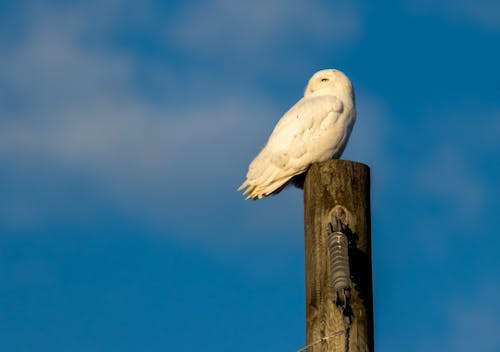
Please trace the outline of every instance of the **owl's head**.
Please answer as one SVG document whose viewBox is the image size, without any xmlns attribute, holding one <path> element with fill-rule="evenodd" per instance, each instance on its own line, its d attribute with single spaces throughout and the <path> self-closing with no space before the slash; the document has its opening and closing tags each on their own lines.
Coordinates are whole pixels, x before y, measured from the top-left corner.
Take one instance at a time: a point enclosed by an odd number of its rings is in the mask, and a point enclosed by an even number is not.
<svg viewBox="0 0 500 352">
<path fill-rule="evenodd" d="M 311 77 L 305 91 L 304 96 L 329 94 L 344 95 L 350 96 L 354 99 L 354 94 L 353 87 L 348 77 L 341 71 L 334 69 L 325 69 L 317 72 Z"/>
</svg>

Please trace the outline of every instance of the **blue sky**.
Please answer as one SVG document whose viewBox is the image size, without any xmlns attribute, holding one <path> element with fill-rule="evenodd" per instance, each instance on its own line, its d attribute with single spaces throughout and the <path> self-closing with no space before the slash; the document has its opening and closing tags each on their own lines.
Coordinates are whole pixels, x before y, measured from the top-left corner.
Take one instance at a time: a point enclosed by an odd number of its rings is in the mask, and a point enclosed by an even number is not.
<svg viewBox="0 0 500 352">
<path fill-rule="evenodd" d="M 500 6 L 495 1 L 477 0 L 354 2 L 309 0 L 285 1 L 99 1 L 0 1 L 0 346 L 3 351 L 246 351 L 265 350 L 295 351 L 304 345 L 304 292 L 302 192 L 291 188 L 276 197 L 248 203 L 235 190 L 242 181 L 249 162 L 265 141 L 276 121 L 302 94 L 308 77 L 319 68 L 338 68 L 350 75 L 357 93 L 358 119 L 344 157 L 372 166 L 372 208 L 376 346 L 379 351 L 500 351 L 500 260 L 499 256 L 500 98 Z"/>
</svg>

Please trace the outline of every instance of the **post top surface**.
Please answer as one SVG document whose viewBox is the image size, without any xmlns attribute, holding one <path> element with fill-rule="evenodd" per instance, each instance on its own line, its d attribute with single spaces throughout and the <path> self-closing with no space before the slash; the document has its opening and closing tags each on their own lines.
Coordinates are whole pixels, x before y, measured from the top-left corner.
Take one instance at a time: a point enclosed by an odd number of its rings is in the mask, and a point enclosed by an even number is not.
<svg viewBox="0 0 500 352">
<path fill-rule="evenodd" d="M 350 160 L 338 159 L 330 159 L 325 161 L 317 163 L 313 163 L 311 167 L 313 167 L 317 165 L 316 167 L 330 166 L 334 166 L 336 164 L 353 164 L 353 166 L 370 168 L 368 165 L 360 162 Z"/>
</svg>

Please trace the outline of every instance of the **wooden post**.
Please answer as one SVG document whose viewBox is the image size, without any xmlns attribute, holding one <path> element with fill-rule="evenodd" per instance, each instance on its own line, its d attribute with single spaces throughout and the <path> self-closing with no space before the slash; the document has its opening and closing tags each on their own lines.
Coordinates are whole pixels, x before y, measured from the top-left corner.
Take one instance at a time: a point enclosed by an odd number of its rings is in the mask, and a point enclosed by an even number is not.
<svg viewBox="0 0 500 352">
<path fill-rule="evenodd" d="M 306 299 L 306 340 L 308 352 L 374 352 L 373 327 L 373 302 L 371 254 L 370 197 L 370 171 L 368 166 L 356 162 L 341 160 L 330 160 L 312 165 L 306 176 L 304 186 Z M 354 319 L 350 325 L 345 327 L 342 313 L 336 305 L 332 285 L 328 244 L 328 225 L 335 207 L 345 210 L 337 214 L 348 225 L 347 236 L 349 240 L 348 252 L 351 278 L 351 303 Z M 347 327 L 349 332 L 345 334 Z"/>
</svg>

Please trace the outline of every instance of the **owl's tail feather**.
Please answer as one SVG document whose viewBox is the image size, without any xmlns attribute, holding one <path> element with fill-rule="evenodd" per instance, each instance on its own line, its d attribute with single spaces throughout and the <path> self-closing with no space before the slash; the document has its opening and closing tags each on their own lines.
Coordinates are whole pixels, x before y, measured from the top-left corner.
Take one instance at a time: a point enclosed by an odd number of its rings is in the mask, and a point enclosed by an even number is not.
<svg viewBox="0 0 500 352">
<path fill-rule="evenodd" d="M 288 176 L 268 181 L 262 184 L 257 183 L 247 179 L 238 189 L 238 191 L 245 190 L 242 194 L 247 195 L 246 199 L 260 199 L 267 196 L 278 193 L 285 187 L 288 182 L 293 176 Z"/>
</svg>

